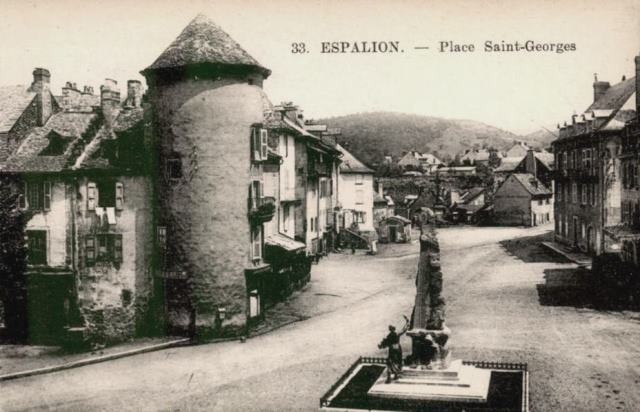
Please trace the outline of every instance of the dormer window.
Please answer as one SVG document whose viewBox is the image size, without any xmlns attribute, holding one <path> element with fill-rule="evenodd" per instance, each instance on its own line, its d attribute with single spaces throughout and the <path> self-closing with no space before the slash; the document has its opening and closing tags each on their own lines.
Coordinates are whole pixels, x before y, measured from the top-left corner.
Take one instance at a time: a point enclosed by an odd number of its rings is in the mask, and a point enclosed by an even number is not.
<svg viewBox="0 0 640 412">
<path fill-rule="evenodd" d="M 56 156 L 63 155 L 73 138 L 68 136 L 63 136 L 55 131 L 51 131 L 47 136 L 49 143 L 39 154 L 41 156 Z"/>
</svg>

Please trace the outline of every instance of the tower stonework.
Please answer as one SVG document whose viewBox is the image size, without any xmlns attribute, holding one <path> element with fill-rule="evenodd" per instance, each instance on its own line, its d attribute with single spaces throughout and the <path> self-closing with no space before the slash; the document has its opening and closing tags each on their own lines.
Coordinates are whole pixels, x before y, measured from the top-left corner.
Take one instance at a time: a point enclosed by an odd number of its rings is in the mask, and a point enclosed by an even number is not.
<svg viewBox="0 0 640 412">
<path fill-rule="evenodd" d="M 149 87 L 149 100 L 152 111 L 153 135 L 157 150 L 159 171 L 156 186 L 157 205 L 156 224 L 166 232 L 165 259 L 161 270 L 167 277 L 182 280 L 180 288 L 165 291 L 168 301 L 180 300 L 173 293 L 184 294 L 182 303 L 169 308 L 165 316 L 171 328 L 192 328 L 217 336 L 245 334 L 248 316 L 248 301 L 245 271 L 248 265 L 251 241 L 247 193 L 250 184 L 252 127 L 263 122 L 263 103 L 262 80 L 270 74 L 206 17 L 198 16 L 151 66 L 143 71 Z M 193 49 L 194 39 L 199 39 L 197 49 Z"/>
</svg>

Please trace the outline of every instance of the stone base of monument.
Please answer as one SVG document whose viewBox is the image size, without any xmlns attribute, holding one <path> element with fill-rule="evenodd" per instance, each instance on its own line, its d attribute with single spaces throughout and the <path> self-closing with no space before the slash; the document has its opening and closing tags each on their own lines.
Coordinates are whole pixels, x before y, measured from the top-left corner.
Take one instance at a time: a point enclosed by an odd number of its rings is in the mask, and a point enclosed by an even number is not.
<svg viewBox="0 0 640 412">
<path fill-rule="evenodd" d="M 529 390 L 527 365 L 501 362 L 480 362 L 464 361 L 452 362 L 448 370 L 404 370 L 404 374 L 399 381 L 386 384 L 386 358 L 361 357 L 338 379 L 320 400 L 320 409 L 326 411 L 422 411 L 433 410 L 453 412 L 489 411 L 518 412 L 529 410 Z"/>
<path fill-rule="evenodd" d="M 386 370 L 368 392 L 368 396 L 377 397 L 417 399 L 463 402 L 487 402 L 491 374 L 490 370 L 478 368 L 472 365 L 463 365 L 461 360 L 452 361 L 448 369 L 424 369 L 420 367 L 403 367 L 399 378 L 388 383 L 386 382 Z"/>
</svg>

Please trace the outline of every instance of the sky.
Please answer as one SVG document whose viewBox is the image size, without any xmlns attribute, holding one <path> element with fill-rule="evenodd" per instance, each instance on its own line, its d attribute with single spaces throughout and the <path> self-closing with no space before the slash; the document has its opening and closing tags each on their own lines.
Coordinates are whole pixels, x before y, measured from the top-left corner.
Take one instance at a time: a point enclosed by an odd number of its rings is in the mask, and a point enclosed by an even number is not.
<svg viewBox="0 0 640 412">
<path fill-rule="evenodd" d="M 479 121 L 517 133 L 526 133 L 567 120 L 575 112 L 581 112 L 592 102 L 594 73 L 613 84 L 635 74 L 634 57 L 640 53 L 640 0 L 510 1 L 501 0 L 469 1 L 361 1 L 225 0 L 193 1 L 141 0 L 131 1 L 59 0 L 37 1 L 0 0 L 0 49 L 2 53 L 0 85 L 29 84 L 34 66 L 50 69 L 54 94 L 68 81 L 98 88 L 105 78 L 117 79 L 124 93 L 127 79 L 143 79 L 139 71 L 150 65 L 198 13 L 206 14 L 272 73 L 263 85 L 272 102 L 292 101 L 304 109 L 306 118 L 321 118 L 361 112 L 390 111 Z M 485 41 L 502 42 L 575 43 L 576 51 L 561 53 L 489 53 L 482 51 Z M 397 41 L 405 52 L 390 54 L 321 53 L 321 42 Z M 441 53 L 438 49 L 441 41 L 475 45 L 475 53 Z M 291 53 L 293 43 L 304 42 L 310 53 Z"/>
</svg>

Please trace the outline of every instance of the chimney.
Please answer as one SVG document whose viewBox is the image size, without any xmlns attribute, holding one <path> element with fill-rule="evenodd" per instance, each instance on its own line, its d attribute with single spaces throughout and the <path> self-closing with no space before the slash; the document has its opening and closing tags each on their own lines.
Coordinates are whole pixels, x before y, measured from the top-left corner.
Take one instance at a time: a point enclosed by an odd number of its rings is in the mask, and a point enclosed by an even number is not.
<svg viewBox="0 0 640 412">
<path fill-rule="evenodd" d="M 597 75 L 598 74 L 594 75 L 594 81 L 593 85 L 594 91 L 594 102 L 596 102 L 600 97 L 604 95 L 609 88 L 611 83 L 603 81 L 598 81 Z"/>
<path fill-rule="evenodd" d="M 640 118 L 640 55 L 639 55 L 635 57 L 635 86 L 636 92 L 635 90 L 636 100 L 636 110 L 637 116 L 639 116 Z"/>
<path fill-rule="evenodd" d="M 50 73 L 47 69 L 41 68 L 35 68 L 33 72 L 33 81 L 28 91 L 35 92 L 37 95 L 36 99 L 37 105 L 37 125 L 42 126 L 45 124 L 51 115 L 53 110 L 52 101 L 50 90 Z"/>
<path fill-rule="evenodd" d="M 117 87 L 117 83 L 115 80 L 107 78 L 100 89 L 101 93 L 101 107 L 105 125 L 107 128 L 111 128 L 115 119 L 120 102 L 120 93 Z"/>
<path fill-rule="evenodd" d="M 537 177 L 536 162 L 535 154 L 534 150 L 530 149 L 529 149 L 526 154 L 525 159 L 525 172 Z"/>
<path fill-rule="evenodd" d="M 76 83 L 66 82 L 65 86 L 62 88 L 63 102 L 64 107 L 66 108 L 79 106 L 81 97 L 80 91 L 76 87 Z"/>
<path fill-rule="evenodd" d="M 140 81 L 136 80 L 128 80 L 127 85 L 127 95 L 125 103 L 125 107 L 137 108 L 141 107 L 142 99 L 142 85 Z"/>
</svg>

